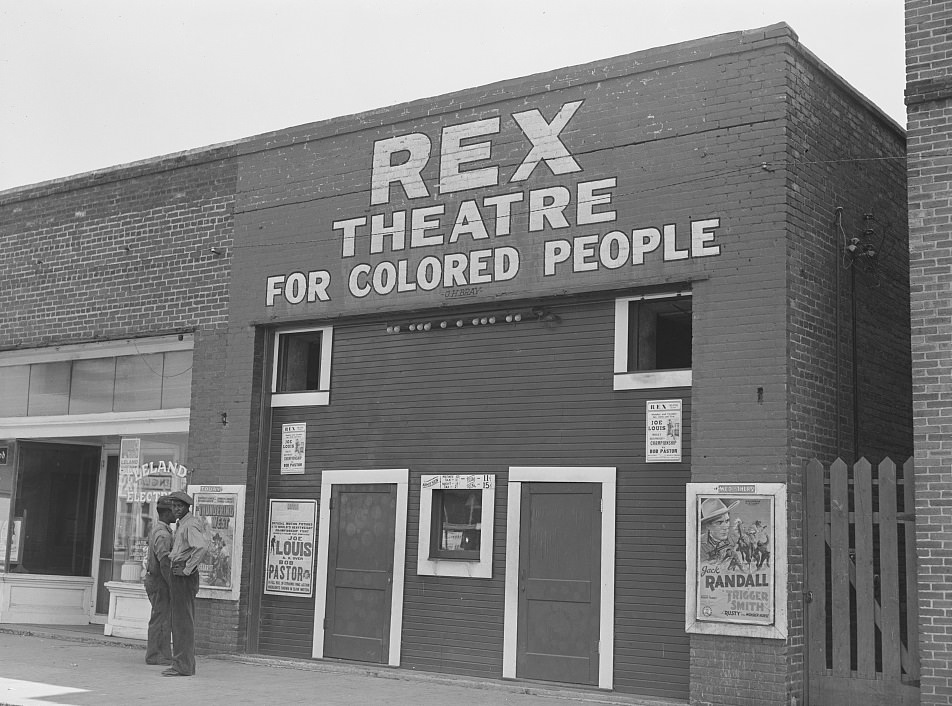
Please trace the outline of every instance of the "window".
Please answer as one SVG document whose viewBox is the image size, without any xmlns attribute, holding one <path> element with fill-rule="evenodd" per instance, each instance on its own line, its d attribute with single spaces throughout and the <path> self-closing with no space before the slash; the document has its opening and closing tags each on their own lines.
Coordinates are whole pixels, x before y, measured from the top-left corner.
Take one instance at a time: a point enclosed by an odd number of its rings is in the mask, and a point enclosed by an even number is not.
<svg viewBox="0 0 952 706">
<path fill-rule="evenodd" d="M 461 559 L 478 560 L 481 540 L 482 490 L 433 490 L 431 519 L 430 558 Z"/>
<path fill-rule="evenodd" d="M 692 312 L 690 291 L 676 293 L 648 294 L 617 299 L 615 309 L 614 390 L 689 386 L 691 382 L 692 352 Z"/>
<path fill-rule="evenodd" d="M 280 331 L 275 334 L 271 406 L 296 406 L 329 405 L 329 398 L 332 348 L 332 327 Z"/>
<path fill-rule="evenodd" d="M 10 553 L 10 572 L 68 576 L 91 576 L 97 485 L 101 450 L 98 446 L 34 443 L 20 444 L 20 467 L 17 477 L 13 517 L 14 533 L 19 532 L 18 544 Z"/>
<path fill-rule="evenodd" d="M 193 341 L 191 334 L 38 349 L 26 349 L 0 353 L 0 418 L 39 417 L 117 413 L 188 408 L 190 404 L 192 354 Z"/>
<path fill-rule="evenodd" d="M 426 475 L 421 478 L 420 530 L 418 556 L 418 574 L 427 575 L 491 578 L 495 481 L 495 475 Z"/>
</svg>

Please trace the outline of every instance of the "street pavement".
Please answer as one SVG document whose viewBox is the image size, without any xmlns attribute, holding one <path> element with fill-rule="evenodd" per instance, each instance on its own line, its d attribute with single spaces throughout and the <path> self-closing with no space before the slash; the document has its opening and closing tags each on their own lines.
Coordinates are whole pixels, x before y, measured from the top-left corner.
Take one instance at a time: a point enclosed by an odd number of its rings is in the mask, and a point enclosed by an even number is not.
<svg viewBox="0 0 952 706">
<path fill-rule="evenodd" d="M 417 706 L 473 705 L 562 706 L 573 703 L 622 704 L 629 706 L 675 706 L 682 703 L 630 697 L 609 692 L 584 691 L 497 680 L 481 680 L 420 673 L 407 670 L 320 661 L 275 659 L 258 656 L 198 656 L 197 675 L 187 678 L 162 677 L 163 667 L 144 664 L 144 642 L 105 638 L 93 632 L 35 626 L 1 626 L 0 631 L 0 704 L 23 706 L 66 704 L 77 706 L 170 702 L 199 706 L 243 704 L 410 704 Z"/>
</svg>

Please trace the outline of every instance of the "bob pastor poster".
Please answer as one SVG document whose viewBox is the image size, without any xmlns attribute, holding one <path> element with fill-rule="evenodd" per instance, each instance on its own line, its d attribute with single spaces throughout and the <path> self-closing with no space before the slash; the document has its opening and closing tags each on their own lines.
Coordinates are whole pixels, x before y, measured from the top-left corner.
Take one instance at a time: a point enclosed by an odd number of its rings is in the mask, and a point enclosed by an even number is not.
<svg viewBox="0 0 952 706">
<path fill-rule="evenodd" d="M 776 626 L 778 614 L 778 596 L 785 596 L 785 543 L 783 553 L 779 552 L 778 533 L 785 533 L 785 523 L 779 521 L 785 514 L 783 494 L 778 495 L 776 484 L 690 484 L 688 497 L 690 564 L 693 575 L 693 594 L 688 598 L 693 610 L 688 617 L 698 623 L 758 626 Z M 778 561 L 783 563 L 783 585 L 779 586 Z"/>
</svg>

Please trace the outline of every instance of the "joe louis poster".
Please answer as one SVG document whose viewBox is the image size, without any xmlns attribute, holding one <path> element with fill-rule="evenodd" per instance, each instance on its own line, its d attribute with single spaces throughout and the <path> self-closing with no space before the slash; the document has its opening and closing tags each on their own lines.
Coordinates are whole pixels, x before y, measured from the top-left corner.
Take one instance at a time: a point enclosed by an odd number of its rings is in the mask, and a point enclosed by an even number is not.
<svg viewBox="0 0 952 706">
<path fill-rule="evenodd" d="M 688 563 L 689 583 L 687 631 L 769 637 L 780 637 L 779 631 L 786 632 L 785 594 L 786 568 L 785 485 L 780 484 L 746 483 L 688 484 Z"/>
<path fill-rule="evenodd" d="M 267 563 L 264 593 L 272 595 L 290 595 L 302 597 L 311 597 L 316 523 L 316 502 L 312 500 L 279 500 L 271 499 L 269 517 Z"/>
<path fill-rule="evenodd" d="M 680 462 L 682 458 L 682 403 L 680 399 L 650 401 L 646 401 L 646 462 Z"/>
<path fill-rule="evenodd" d="M 306 423 L 297 423 L 295 424 L 282 424 L 282 431 L 281 462 L 280 471 L 282 475 L 291 474 L 305 474 Z"/>
<path fill-rule="evenodd" d="M 199 596 L 237 600 L 240 569 L 243 526 L 245 486 L 240 485 L 190 485 L 188 491 L 193 498 L 192 514 L 204 521 L 209 545 L 205 558 L 199 565 L 200 585 Z"/>
</svg>

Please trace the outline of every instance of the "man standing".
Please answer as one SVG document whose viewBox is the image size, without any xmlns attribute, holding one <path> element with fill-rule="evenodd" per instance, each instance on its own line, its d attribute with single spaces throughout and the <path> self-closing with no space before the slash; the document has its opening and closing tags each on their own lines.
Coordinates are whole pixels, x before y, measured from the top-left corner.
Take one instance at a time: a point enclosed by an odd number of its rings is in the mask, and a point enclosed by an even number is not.
<svg viewBox="0 0 952 706">
<path fill-rule="evenodd" d="M 199 587 L 199 576 L 198 567 L 208 550 L 209 544 L 204 522 L 189 512 L 193 502 L 192 497 L 180 490 L 169 495 L 176 518 L 176 524 L 170 556 L 171 566 L 170 592 L 171 596 L 172 617 L 173 665 L 161 673 L 165 676 L 192 676 L 195 672 L 194 619 L 194 603 Z"/>
<path fill-rule="evenodd" d="M 147 572 L 143 583 L 152 608 L 148 625 L 147 650 L 145 660 L 147 664 L 172 665 L 170 588 L 171 572 L 170 552 L 172 545 L 172 532 L 169 525 L 175 520 L 169 496 L 161 496 L 156 503 L 158 519 L 149 536 L 147 564 Z"/>
</svg>

